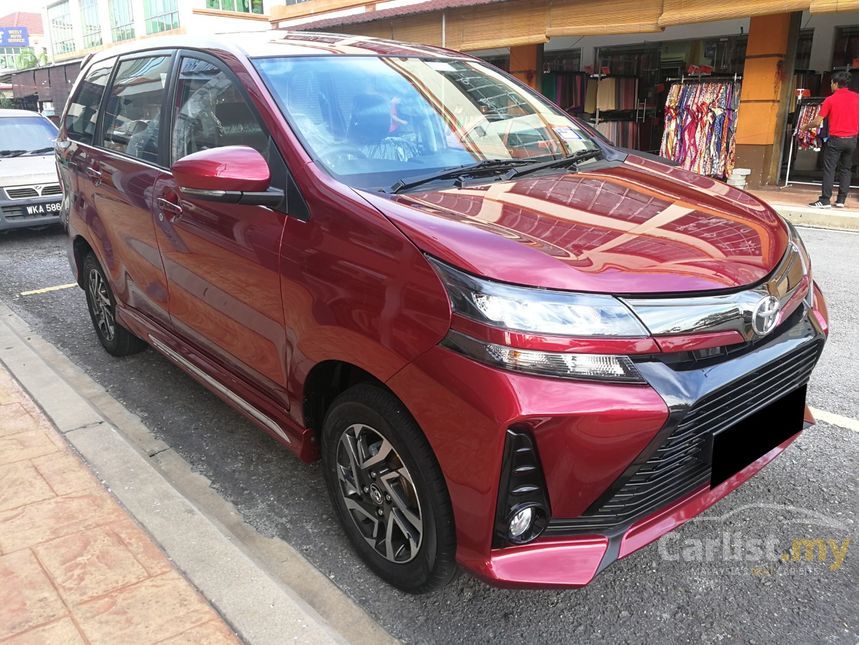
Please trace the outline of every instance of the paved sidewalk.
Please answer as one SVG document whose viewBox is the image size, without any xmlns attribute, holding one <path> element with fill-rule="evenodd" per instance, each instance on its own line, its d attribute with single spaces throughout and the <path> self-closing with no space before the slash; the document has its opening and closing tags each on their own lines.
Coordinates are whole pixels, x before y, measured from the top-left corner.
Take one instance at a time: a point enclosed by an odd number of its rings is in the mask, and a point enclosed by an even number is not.
<svg viewBox="0 0 860 645">
<path fill-rule="evenodd" d="M 176 569 L 142 529 L 93 476 L 31 400 L 0 363 L 0 643 L 43 643 L 50 644 L 97 643 L 134 645 L 157 642 L 206 644 L 239 643 L 230 629 L 208 603 Z"/>
<path fill-rule="evenodd" d="M 838 230 L 851 230 L 856 231 L 860 222 L 858 215 L 858 197 L 856 189 L 850 191 L 846 209 L 818 209 L 809 207 L 809 204 L 818 198 L 820 191 L 818 187 L 806 186 L 792 186 L 787 188 L 781 187 L 768 187 L 750 190 L 753 194 L 767 202 L 781 215 L 796 225 L 817 227 Z"/>
</svg>

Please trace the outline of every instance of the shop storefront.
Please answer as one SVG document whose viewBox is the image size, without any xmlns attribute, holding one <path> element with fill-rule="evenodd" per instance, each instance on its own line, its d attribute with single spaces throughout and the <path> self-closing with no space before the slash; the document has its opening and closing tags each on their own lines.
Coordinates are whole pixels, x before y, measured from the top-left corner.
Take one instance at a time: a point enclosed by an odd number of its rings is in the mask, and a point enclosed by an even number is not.
<svg viewBox="0 0 860 645">
<path fill-rule="evenodd" d="M 854 69 L 856 84 L 858 3 L 835 0 L 765 0 L 720 4 L 698 0 L 512 0 L 505 2 L 442 0 L 414 3 L 383 1 L 372 4 L 350 0 L 311 0 L 273 12 L 274 26 L 342 32 L 440 45 L 473 53 L 517 76 L 566 110 L 584 120 L 620 146 L 674 157 L 700 173 L 724 178 L 735 166 L 750 168 L 752 185 L 794 181 L 815 181 L 820 166 L 815 145 L 792 136 L 796 120 L 829 93 L 829 77 L 835 69 Z M 798 111 L 798 93 L 806 98 Z"/>
<path fill-rule="evenodd" d="M 540 90 L 564 109 L 590 123 L 616 145 L 671 157 L 692 156 L 691 167 L 699 172 L 720 176 L 728 166 L 732 152 L 729 146 L 704 145 L 716 136 L 736 132 L 738 114 L 726 97 L 739 99 L 742 88 L 750 20 L 746 19 L 672 27 L 659 34 L 602 37 L 554 38 L 544 45 Z M 807 11 L 803 15 L 794 53 L 794 69 L 789 94 L 778 179 L 780 184 L 817 184 L 821 177 L 821 139 L 805 132 L 802 127 L 814 118 L 823 99 L 830 94 L 830 78 L 833 71 L 850 69 L 857 90 L 857 16 L 839 13 L 813 17 Z M 727 116 L 710 128 L 693 130 L 693 142 L 679 140 L 676 133 L 684 131 L 683 114 L 704 104 L 712 104 Z M 504 69 L 510 66 L 504 50 L 473 53 Z M 692 142 L 693 152 L 683 149 Z"/>
</svg>

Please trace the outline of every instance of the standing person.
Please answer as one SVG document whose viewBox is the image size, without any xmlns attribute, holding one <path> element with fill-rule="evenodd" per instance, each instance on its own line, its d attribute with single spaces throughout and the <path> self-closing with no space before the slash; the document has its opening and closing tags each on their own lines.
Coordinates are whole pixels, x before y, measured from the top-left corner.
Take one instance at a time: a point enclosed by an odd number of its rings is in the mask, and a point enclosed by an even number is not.
<svg viewBox="0 0 860 645">
<path fill-rule="evenodd" d="M 834 179 L 838 176 L 839 188 L 835 207 L 844 208 L 850 185 L 853 156 L 857 146 L 858 128 L 858 94 L 847 88 L 852 76 L 847 72 L 841 71 L 833 74 L 831 82 L 832 94 L 824 100 L 817 118 L 810 123 L 809 129 L 817 129 L 824 118 L 828 118 L 828 131 L 829 135 L 824 154 L 824 173 L 820 198 L 809 205 L 816 208 L 831 208 L 831 201 Z"/>
</svg>

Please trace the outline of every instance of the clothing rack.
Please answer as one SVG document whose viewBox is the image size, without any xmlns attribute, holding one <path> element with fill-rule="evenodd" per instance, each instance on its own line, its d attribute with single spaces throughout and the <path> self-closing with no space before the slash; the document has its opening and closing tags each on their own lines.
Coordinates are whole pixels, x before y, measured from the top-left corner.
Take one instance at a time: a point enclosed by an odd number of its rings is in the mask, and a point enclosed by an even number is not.
<svg viewBox="0 0 860 645">
<path fill-rule="evenodd" d="M 742 81 L 743 75 L 735 73 L 733 74 L 703 74 L 689 75 L 683 74 L 679 77 L 670 77 L 665 79 L 664 83 L 692 83 L 729 81 L 736 82 Z"/>
<path fill-rule="evenodd" d="M 712 75 L 698 74 L 693 76 L 683 75 L 679 78 L 666 80 L 670 85 L 664 110 L 664 128 L 660 154 L 678 163 L 685 169 L 704 175 L 725 178 L 730 174 L 734 166 L 735 134 L 740 93 L 740 75 Z M 689 86 L 702 86 L 695 89 Z"/>
<path fill-rule="evenodd" d="M 801 122 L 801 117 L 803 113 L 803 108 L 812 105 L 819 105 L 824 101 L 824 97 L 812 97 L 798 100 L 794 118 L 794 126 L 792 130 L 784 180 L 783 187 L 787 187 L 791 184 L 802 185 L 820 186 L 822 182 L 800 181 L 791 181 L 790 178 L 792 167 L 792 163 L 797 143 L 797 139 Z M 858 188 L 858 185 L 851 185 L 850 188 Z"/>
</svg>

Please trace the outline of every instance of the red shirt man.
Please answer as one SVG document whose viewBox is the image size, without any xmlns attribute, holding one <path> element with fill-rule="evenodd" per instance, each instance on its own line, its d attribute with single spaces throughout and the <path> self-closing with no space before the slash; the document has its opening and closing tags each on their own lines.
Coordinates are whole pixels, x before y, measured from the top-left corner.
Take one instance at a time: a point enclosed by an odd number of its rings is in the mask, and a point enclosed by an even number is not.
<svg viewBox="0 0 860 645">
<path fill-rule="evenodd" d="M 829 118 L 828 127 L 829 135 L 839 137 L 857 137 L 860 124 L 858 94 L 845 87 L 838 87 L 832 95 L 826 98 L 822 104 L 819 114 L 822 118 Z"/>
<path fill-rule="evenodd" d="M 831 199 L 834 181 L 838 172 L 839 182 L 839 190 L 835 206 L 839 208 L 844 208 L 850 185 L 853 156 L 857 146 L 858 126 L 858 94 L 847 88 L 852 76 L 847 72 L 838 72 L 833 74 L 831 84 L 833 94 L 824 100 L 818 116 L 809 127 L 816 129 L 824 118 L 828 118 L 828 133 L 829 137 L 824 153 L 824 172 L 821 197 L 809 205 L 816 208 L 831 208 Z"/>
</svg>

